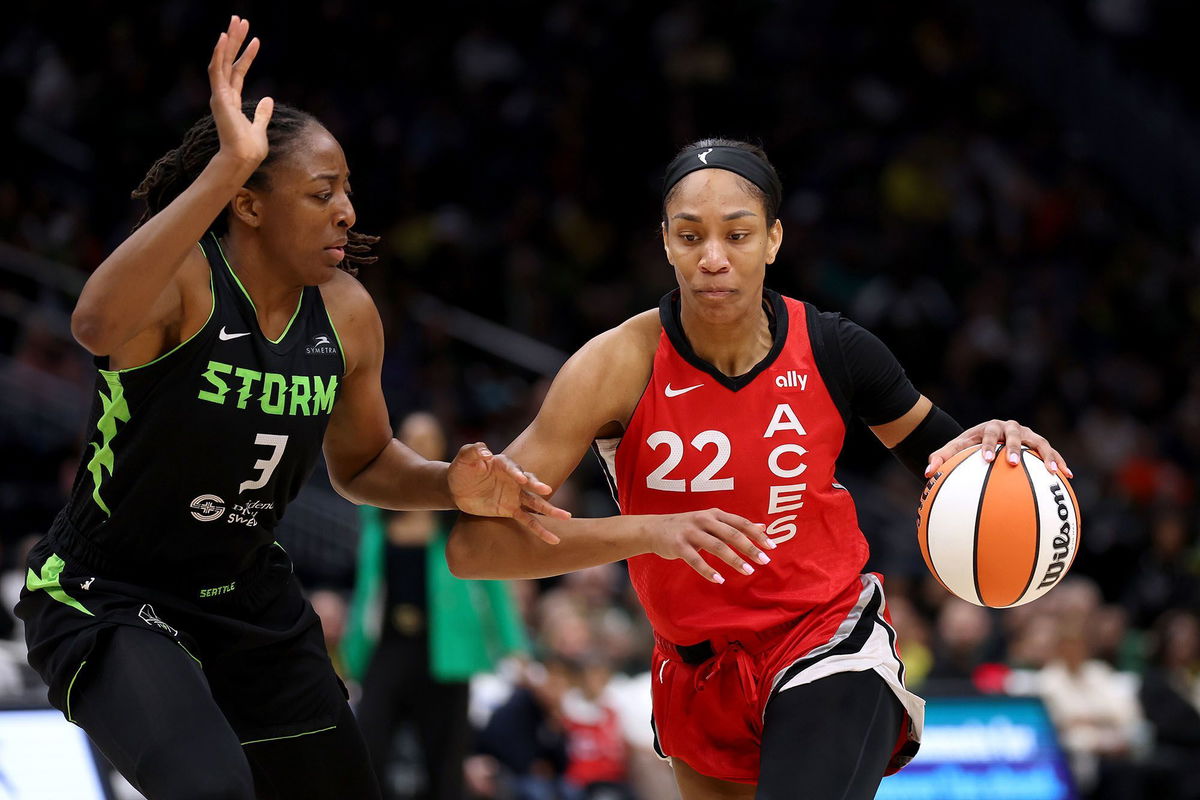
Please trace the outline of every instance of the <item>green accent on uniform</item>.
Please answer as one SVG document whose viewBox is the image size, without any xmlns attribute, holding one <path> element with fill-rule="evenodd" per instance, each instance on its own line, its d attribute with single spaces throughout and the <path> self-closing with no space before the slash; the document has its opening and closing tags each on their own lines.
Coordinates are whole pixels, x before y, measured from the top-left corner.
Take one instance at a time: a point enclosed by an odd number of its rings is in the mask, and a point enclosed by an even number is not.
<svg viewBox="0 0 1200 800">
<path fill-rule="evenodd" d="M 321 376 L 313 376 L 313 415 L 322 410 L 326 413 L 332 413 L 338 382 L 338 377 L 334 375 L 329 376 L 329 382 L 327 386 Z"/>
<path fill-rule="evenodd" d="M 258 371 L 249 369 L 242 367 L 238 367 L 235 371 L 235 375 L 243 380 L 241 388 L 239 389 L 238 396 L 237 408 L 242 409 L 246 409 L 246 404 L 251 394 L 254 383 L 262 377 L 262 373 Z"/>
<path fill-rule="evenodd" d="M 98 431 L 103 437 L 101 445 L 94 442 L 89 443 L 94 451 L 87 467 L 92 476 L 94 484 L 93 497 L 98 506 L 110 517 L 112 513 L 100 496 L 100 489 L 104 479 L 104 468 L 112 475 L 114 467 L 114 454 L 111 448 L 111 444 L 117 433 L 117 422 L 129 422 L 130 412 L 124 398 L 124 389 L 121 383 L 119 373 L 107 370 L 99 370 L 110 390 L 112 396 L 106 396 L 102 390 L 98 392 L 104 410 L 96 425 Z"/>
<path fill-rule="evenodd" d="M 308 405 L 311 395 L 311 388 L 308 376 L 298 375 L 292 375 L 291 400 L 289 412 L 289 416 L 296 416 L 299 408 L 302 414 L 306 416 L 310 415 Z"/>
<path fill-rule="evenodd" d="M 298 317 L 302 304 L 304 293 L 303 288 L 296 308 L 284 329 L 277 339 L 269 340 L 274 344 L 279 344 L 287 334 L 296 318 Z"/>
<path fill-rule="evenodd" d="M 89 616 L 95 615 L 73 598 L 66 594 L 59 581 L 59 577 L 65 566 L 63 559 L 56 554 L 51 554 L 43 564 L 41 568 L 40 575 L 34 572 L 31 568 L 27 570 L 26 587 L 28 591 L 45 590 L 51 598 L 71 607 Z"/>
<path fill-rule="evenodd" d="M 225 255 L 218 239 L 214 236 L 218 251 L 220 254 L 233 279 L 250 303 L 257 320 L 257 309 L 250 294 L 246 289 L 238 277 L 235 271 L 229 263 Z M 267 339 L 273 344 L 279 344 L 286 335 L 295 320 L 298 316 L 302 306 L 304 294 L 304 290 L 302 289 L 296 308 L 283 331 L 276 339 Z M 266 338 L 265 332 L 263 335 Z"/>
<path fill-rule="evenodd" d="M 74 724 L 75 722 L 71 712 L 71 693 L 75 683 L 87 662 L 87 660 L 83 660 L 80 664 L 73 676 L 67 688 L 65 706 L 66 704 L 66 717 L 68 721 Z"/>
<path fill-rule="evenodd" d="M 202 390 L 197 394 L 199 399 L 223 405 L 225 396 L 229 390 L 229 386 L 217 374 L 230 374 L 234 368 L 230 365 L 219 361 L 209 360 L 207 369 L 202 375 L 216 390 L 215 392 Z"/>
<path fill-rule="evenodd" d="M 192 654 L 189 649 L 176 639 L 175 638 L 176 643 L 183 649 L 184 649 L 185 653 L 203 669 L 203 665 L 201 661 L 196 656 Z"/>
<path fill-rule="evenodd" d="M 325 728 L 286 736 L 264 738 L 262 739 L 240 742 L 242 746 L 258 743 L 296 738 L 300 737 L 328 731 L 336 729 L 336 724 Z"/>
<path fill-rule="evenodd" d="M 333 322 L 331 314 L 330 314 L 327 305 L 325 311 L 335 338 L 338 344 L 338 348 L 343 362 L 343 375 L 345 374 L 347 366 L 346 361 L 346 352 L 336 328 Z"/>
<path fill-rule="evenodd" d="M 338 376 L 328 376 L 328 385 L 322 376 L 293 375 L 289 376 L 273 372 L 264 372 L 231 365 L 220 361 L 210 360 L 203 376 L 216 391 L 200 390 L 196 397 L 223 406 L 232 387 L 219 375 L 230 375 L 241 381 L 237 394 L 236 408 L 246 410 L 258 381 L 262 380 L 262 392 L 259 396 L 259 406 L 264 413 L 275 415 L 294 415 L 314 416 L 322 412 L 331 413 L 336 395 Z"/>
<path fill-rule="evenodd" d="M 287 391 L 287 380 L 284 376 L 277 373 L 267 372 L 264 377 L 263 394 L 260 403 L 261 408 L 263 412 L 274 415 L 283 415 L 285 406 L 285 398 Z"/>
</svg>

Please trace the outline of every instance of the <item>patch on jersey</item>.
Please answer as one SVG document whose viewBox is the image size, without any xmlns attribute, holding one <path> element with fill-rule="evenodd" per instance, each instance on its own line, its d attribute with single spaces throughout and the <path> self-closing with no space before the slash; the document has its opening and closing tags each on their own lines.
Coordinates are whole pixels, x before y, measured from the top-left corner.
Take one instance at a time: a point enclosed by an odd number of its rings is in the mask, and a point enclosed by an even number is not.
<svg viewBox="0 0 1200 800">
<path fill-rule="evenodd" d="M 190 504 L 191 514 L 195 519 L 204 522 L 214 521 L 222 516 L 226 509 L 225 502 L 221 497 L 210 494 L 203 494 L 194 498 Z"/>
<path fill-rule="evenodd" d="M 327 354 L 332 355 L 338 353 L 337 347 L 333 345 L 328 335 L 317 335 L 311 344 L 306 347 L 305 351 L 307 355 Z"/>
</svg>

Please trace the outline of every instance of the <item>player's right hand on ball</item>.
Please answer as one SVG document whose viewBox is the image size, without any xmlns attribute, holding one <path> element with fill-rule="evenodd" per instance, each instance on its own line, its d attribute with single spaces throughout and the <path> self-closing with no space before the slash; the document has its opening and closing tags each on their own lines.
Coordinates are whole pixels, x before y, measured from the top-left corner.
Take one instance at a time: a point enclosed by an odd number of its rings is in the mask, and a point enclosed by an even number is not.
<svg viewBox="0 0 1200 800">
<path fill-rule="evenodd" d="M 218 133 L 221 155 L 252 171 L 266 158 L 268 150 L 267 127 L 275 106 L 271 97 L 262 98 L 256 108 L 252 122 L 242 111 L 242 90 L 245 76 L 259 49 L 260 43 L 257 37 L 251 39 L 239 58 L 238 53 L 246 39 L 249 28 L 249 21 L 233 15 L 227 31 L 220 35 L 208 67 L 211 92 L 210 106 Z"/>
<path fill-rule="evenodd" d="M 720 584 L 726 579 L 703 559 L 700 551 L 705 551 L 721 559 L 738 573 L 745 575 L 753 574 L 755 568 L 751 562 L 761 565 L 771 562 L 764 550 L 774 549 L 775 545 L 765 534 L 765 527 L 737 515 L 714 508 L 708 510 L 658 516 L 651 531 L 653 544 L 651 551 L 665 559 L 681 559 L 708 581 Z"/>
</svg>

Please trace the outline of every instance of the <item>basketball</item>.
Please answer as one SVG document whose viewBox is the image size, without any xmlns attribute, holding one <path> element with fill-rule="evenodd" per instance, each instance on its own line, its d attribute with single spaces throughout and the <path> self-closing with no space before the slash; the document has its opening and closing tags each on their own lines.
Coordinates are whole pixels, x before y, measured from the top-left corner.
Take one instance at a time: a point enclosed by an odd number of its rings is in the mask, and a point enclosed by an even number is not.
<svg viewBox="0 0 1200 800">
<path fill-rule="evenodd" d="M 979 456 L 979 444 L 959 453 L 944 463 L 926 484 L 918 504 L 917 533 L 921 552 L 931 573 L 951 593 L 974 604 L 994 608 L 1014 607 L 1033 601 L 1050 591 L 1070 569 L 1078 548 L 1080 530 L 1078 504 L 1071 486 L 1061 473 L 1050 473 L 1036 452 L 1023 448 L 1019 465 L 1008 464 L 1002 451 L 989 463 Z"/>
</svg>

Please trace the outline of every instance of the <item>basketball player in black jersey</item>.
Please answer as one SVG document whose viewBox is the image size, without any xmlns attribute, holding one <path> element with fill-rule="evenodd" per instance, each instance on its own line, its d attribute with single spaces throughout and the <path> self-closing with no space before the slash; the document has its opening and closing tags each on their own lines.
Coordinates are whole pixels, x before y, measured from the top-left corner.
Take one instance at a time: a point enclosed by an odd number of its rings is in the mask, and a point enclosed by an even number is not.
<svg viewBox="0 0 1200 800">
<path fill-rule="evenodd" d="M 209 61 L 212 115 L 189 130 L 182 145 L 157 162 L 135 194 L 148 202 L 143 224 L 89 277 L 72 318 L 74 336 L 97 357 L 98 374 L 88 444 L 68 505 L 32 552 L 18 613 L 26 623 L 30 662 L 47 681 L 51 702 L 84 729 L 136 788 L 152 800 L 379 797 L 364 746 L 324 648 L 318 617 L 303 596 L 272 530 L 312 469 L 322 446 L 334 487 L 355 502 L 393 509 L 451 509 L 510 517 L 546 535 L 534 515 L 567 516 L 544 499 L 550 488 L 480 443 L 463 447 L 452 464 L 426 461 L 392 438 L 380 384 L 383 332 L 373 301 L 351 274 L 373 240 L 355 232 L 347 163 L 338 142 L 313 117 L 263 98 L 255 107 L 241 105 L 242 82 L 260 44 L 253 38 L 238 59 L 249 23 L 234 16 Z"/>
</svg>

